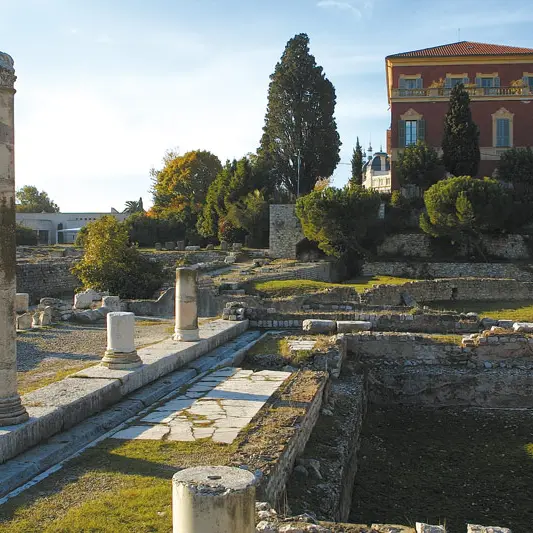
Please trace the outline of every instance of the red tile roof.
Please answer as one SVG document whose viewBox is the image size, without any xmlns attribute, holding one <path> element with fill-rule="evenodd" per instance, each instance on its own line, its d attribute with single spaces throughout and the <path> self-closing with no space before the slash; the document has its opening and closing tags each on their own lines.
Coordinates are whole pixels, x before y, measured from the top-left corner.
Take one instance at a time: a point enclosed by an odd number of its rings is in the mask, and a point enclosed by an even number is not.
<svg viewBox="0 0 533 533">
<path fill-rule="evenodd" d="M 440 57 L 463 56 L 477 56 L 500 55 L 508 55 L 533 54 L 533 49 L 527 48 L 463 41 L 447 44 L 434 47 L 411 51 L 388 56 L 388 58 L 415 57 Z"/>
</svg>

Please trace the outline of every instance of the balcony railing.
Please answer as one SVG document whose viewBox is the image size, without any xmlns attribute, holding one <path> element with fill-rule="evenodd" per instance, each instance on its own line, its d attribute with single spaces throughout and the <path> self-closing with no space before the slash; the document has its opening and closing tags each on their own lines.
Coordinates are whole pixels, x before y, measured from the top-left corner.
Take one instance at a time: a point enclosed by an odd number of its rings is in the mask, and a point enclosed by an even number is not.
<svg viewBox="0 0 533 533">
<path fill-rule="evenodd" d="M 530 87 L 471 87 L 465 89 L 470 96 L 474 98 L 479 97 L 512 97 L 510 98 L 529 96 L 533 96 L 533 92 Z M 449 98 L 452 88 L 427 88 L 425 89 L 392 89 L 392 98 Z"/>
</svg>

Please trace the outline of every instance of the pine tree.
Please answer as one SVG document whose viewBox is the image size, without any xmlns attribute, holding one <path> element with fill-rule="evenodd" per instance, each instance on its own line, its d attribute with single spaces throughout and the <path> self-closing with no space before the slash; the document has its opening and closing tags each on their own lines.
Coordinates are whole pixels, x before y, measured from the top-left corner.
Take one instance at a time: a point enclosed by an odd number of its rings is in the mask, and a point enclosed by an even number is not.
<svg viewBox="0 0 533 533">
<path fill-rule="evenodd" d="M 363 181 L 363 151 L 357 136 L 356 146 L 353 150 L 351 161 L 351 165 L 352 171 L 350 181 L 350 186 L 358 185 L 362 185 Z"/>
<path fill-rule="evenodd" d="M 476 176 L 478 171 L 480 159 L 479 140 L 479 127 L 473 122 L 470 107 L 470 98 L 463 85 L 459 84 L 452 89 L 449 105 L 449 109 L 445 117 L 442 145 L 443 154 L 442 159 L 445 169 L 455 176 Z"/>
<path fill-rule="evenodd" d="M 322 67 L 317 65 L 314 57 L 309 52 L 309 37 L 305 34 L 300 34 L 289 40 L 282 56 L 270 78 L 267 109 L 259 153 L 261 157 L 271 165 L 273 178 L 292 195 L 305 194 L 312 190 L 318 178 L 330 177 L 340 160 L 339 153 L 341 144 L 334 115 L 336 101 L 335 90 L 331 82 L 325 77 Z M 300 178 L 298 181 L 298 155 L 300 155 Z"/>
</svg>

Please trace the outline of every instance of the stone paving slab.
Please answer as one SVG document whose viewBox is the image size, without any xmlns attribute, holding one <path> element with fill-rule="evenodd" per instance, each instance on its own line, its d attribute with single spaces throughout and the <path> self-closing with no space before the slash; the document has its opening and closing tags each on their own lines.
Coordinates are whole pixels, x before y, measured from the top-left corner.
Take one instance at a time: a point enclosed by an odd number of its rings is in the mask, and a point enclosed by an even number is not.
<svg viewBox="0 0 533 533">
<path fill-rule="evenodd" d="M 185 393 L 159 406 L 132 426 L 116 433 L 112 438 L 127 440 L 134 439 L 188 441 L 209 438 L 216 442 L 229 444 L 235 440 L 240 432 L 254 417 L 278 388 L 291 374 L 290 372 L 266 371 L 255 372 L 241 369 L 225 369 L 206 376 Z"/>
</svg>

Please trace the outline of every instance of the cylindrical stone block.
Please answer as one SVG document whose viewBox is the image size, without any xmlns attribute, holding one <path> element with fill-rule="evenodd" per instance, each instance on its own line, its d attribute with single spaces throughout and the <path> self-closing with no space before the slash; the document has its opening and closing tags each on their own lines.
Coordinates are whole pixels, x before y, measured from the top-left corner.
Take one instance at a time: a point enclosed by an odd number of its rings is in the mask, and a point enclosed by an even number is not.
<svg viewBox="0 0 533 533">
<path fill-rule="evenodd" d="M 102 360 L 103 365 L 113 369 L 130 369 L 143 365 L 135 349 L 134 339 L 135 329 L 135 317 L 134 313 L 124 312 L 111 312 L 107 314 L 107 349 Z"/>
<path fill-rule="evenodd" d="M 183 470 L 173 475 L 173 533 L 255 533 L 255 478 L 253 474 L 243 469 L 221 466 L 214 467 L 196 467 Z"/>
<path fill-rule="evenodd" d="M 22 405 L 17 390 L 15 301 L 16 289 L 16 254 L 15 231 L 16 225 L 14 151 L 14 83 L 16 79 L 13 60 L 9 55 L 0 52 L 0 426 L 6 426 L 23 422 L 28 419 L 28 414 Z"/>
<path fill-rule="evenodd" d="M 199 338 L 197 304 L 197 271 L 187 267 L 178 267 L 176 271 L 175 304 L 175 329 L 174 340 L 183 341 L 197 341 Z"/>
</svg>

